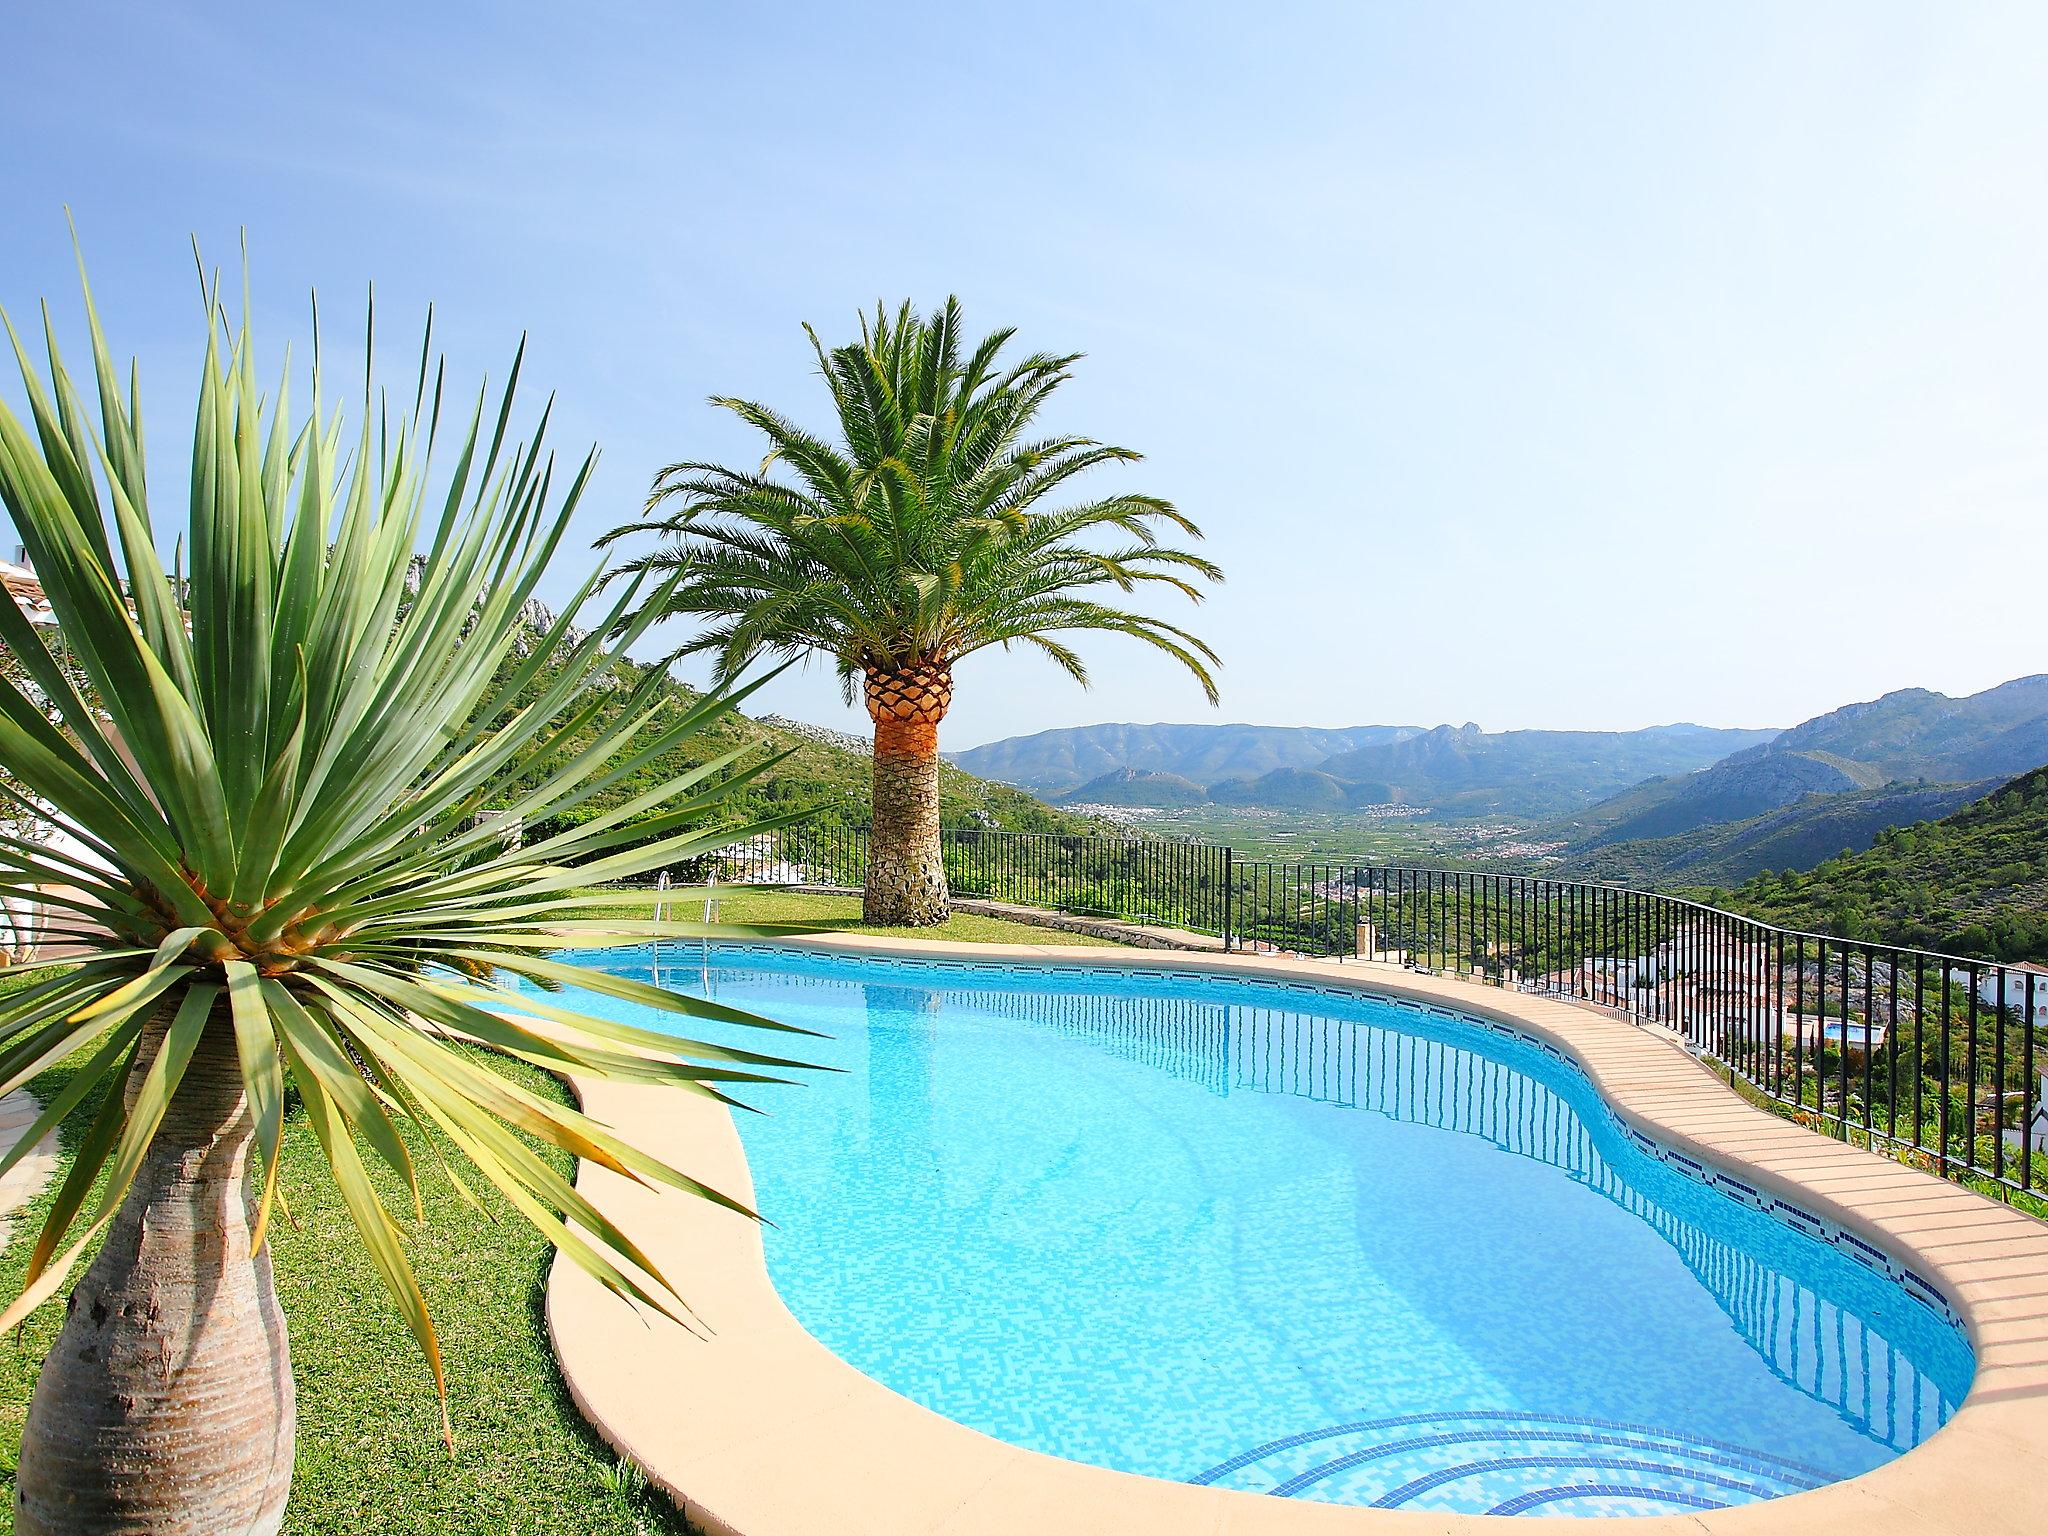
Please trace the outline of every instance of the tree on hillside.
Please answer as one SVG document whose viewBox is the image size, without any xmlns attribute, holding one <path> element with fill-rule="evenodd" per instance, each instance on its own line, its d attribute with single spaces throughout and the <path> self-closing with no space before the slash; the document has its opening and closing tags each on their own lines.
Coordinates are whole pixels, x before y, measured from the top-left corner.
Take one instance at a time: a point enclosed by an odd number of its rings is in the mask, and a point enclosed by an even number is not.
<svg viewBox="0 0 2048 1536">
<path fill-rule="evenodd" d="M 939 842 L 937 729 L 951 704 L 955 663 L 984 647 L 1029 644 L 1085 686 L 1085 665 L 1059 634 L 1093 629 L 1129 635 L 1177 658 L 1216 701 L 1215 652 L 1188 631 L 1111 599 L 1159 582 L 1199 602 L 1197 581 L 1222 579 L 1213 562 L 1159 542 L 1158 525 L 1195 539 L 1201 532 L 1166 500 L 1129 491 L 1053 508 L 1045 503 L 1090 468 L 1139 459 L 1134 451 L 1078 436 L 1026 437 L 1045 401 L 1070 377 L 1078 355 L 1035 354 L 1007 367 L 999 361 L 1013 330 L 998 330 L 967 350 L 958 300 L 950 299 L 937 314 L 923 319 L 908 306 L 862 319 L 859 340 L 828 351 L 806 325 L 836 412 L 838 442 L 813 435 L 762 403 L 714 398 L 767 438 L 768 456 L 756 470 L 685 460 L 659 472 L 644 519 L 618 528 L 601 542 L 652 532 L 665 542 L 621 569 L 682 575 L 681 584 L 658 599 L 662 617 L 695 617 L 704 625 L 676 654 L 711 653 L 722 684 L 760 657 L 830 656 L 850 702 L 859 688 L 874 725 L 872 832 L 863 903 L 868 922 L 921 925 L 943 922 L 949 906 Z"/>
</svg>

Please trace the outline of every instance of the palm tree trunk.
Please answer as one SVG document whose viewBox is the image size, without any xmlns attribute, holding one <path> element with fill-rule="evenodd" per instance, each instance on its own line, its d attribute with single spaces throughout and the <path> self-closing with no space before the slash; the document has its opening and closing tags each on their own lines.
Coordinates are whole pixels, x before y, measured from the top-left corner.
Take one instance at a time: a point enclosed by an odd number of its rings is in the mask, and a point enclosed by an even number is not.
<svg viewBox="0 0 2048 1536">
<path fill-rule="evenodd" d="M 20 1536 L 161 1536 L 272 1536 L 282 1523 L 293 1463 L 295 1404 L 284 1319 L 277 1303 L 268 1248 L 251 1259 L 252 1203 L 246 1177 L 253 1132 L 225 1003 L 210 1022 L 99 1254 L 69 1299 L 65 1324 L 40 1373 L 23 1436 L 14 1503 Z M 168 1022 L 162 1014 L 145 1035 L 140 1063 L 147 1063 Z"/>
<path fill-rule="evenodd" d="M 865 699 L 875 727 L 871 830 L 862 912 L 867 923 L 897 926 L 930 926 L 945 922 L 950 915 L 949 894 L 941 855 L 937 728 L 951 702 L 951 671 L 939 662 L 921 662 L 891 669 L 869 668 Z"/>
</svg>

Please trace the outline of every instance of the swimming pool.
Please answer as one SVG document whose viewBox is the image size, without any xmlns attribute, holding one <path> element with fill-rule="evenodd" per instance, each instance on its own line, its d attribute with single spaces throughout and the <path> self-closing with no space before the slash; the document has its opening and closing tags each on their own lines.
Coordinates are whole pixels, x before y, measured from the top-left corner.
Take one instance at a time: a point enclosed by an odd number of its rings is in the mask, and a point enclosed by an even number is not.
<svg viewBox="0 0 2048 1536">
<path fill-rule="evenodd" d="M 1125 1470 L 1332 1502 L 1441 1510 L 1592 1514 L 1671 1512 L 1766 1498 L 1864 1471 L 1931 1435 L 1968 1390 L 1972 1359 L 1936 1296 L 1912 1294 L 1824 1224 L 1685 1166 L 1621 1127 L 1578 1071 L 1534 1040 L 1386 999 L 1214 976 L 912 962 L 733 947 L 683 969 L 661 966 L 662 981 L 832 1033 L 814 1054 L 843 1072 L 755 1095 L 768 1116 L 740 1116 L 778 1290 L 805 1328 L 861 1371 L 943 1414 L 1016 1444 Z M 646 976 L 652 957 L 626 949 L 597 963 Z"/>
</svg>

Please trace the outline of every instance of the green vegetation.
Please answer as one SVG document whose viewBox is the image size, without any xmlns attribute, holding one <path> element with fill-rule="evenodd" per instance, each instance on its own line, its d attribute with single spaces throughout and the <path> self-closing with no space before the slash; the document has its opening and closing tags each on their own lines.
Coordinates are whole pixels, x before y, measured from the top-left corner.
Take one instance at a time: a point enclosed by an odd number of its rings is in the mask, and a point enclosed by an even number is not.
<svg viewBox="0 0 2048 1536">
<path fill-rule="evenodd" d="M 1881 960 L 1871 971 L 1873 1020 L 1887 1027 L 1883 1045 L 1871 1052 L 1828 1044 L 1799 1053 L 1786 1044 L 1775 1058 L 1735 1062 L 1778 1094 L 1798 1121 L 1824 1133 L 1861 1140 L 1865 1123 L 1904 1162 L 1935 1172 L 1945 1151 L 1950 1171 L 2003 1168 L 2019 1177 L 2018 1149 L 2000 1146 L 2000 1133 L 2022 1124 L 2035 1075 L 2012 1028 L 1988 1008 L 1971 1009 L 1967 988 L 1901 969 L 1901 1002 L 1895 1015 L 1889 1003 L 1891 969 Z M 1862 964 L 1852 965 L 1846 1006 L 1839 980 L 1832 975 L 1824 986 L 1810 968 L 1802 989 L 1807 1010 L 1862 1019 Z M 2048 1189 L 2048 1154 L 2032 1154 L 2034 1182 Z M 1784 978 L 1788 994 L 1801 987 L 1796 976 Z"/>
<path fill-rule="evenodd" d="M 2048 767 L 2025 774 L 1943 820 L 1888 829 L 1863 853 L 1844 853 L 1807 872 L 1759 875 L 1732 890 L 1708 893 L 1718 903 L 1782 926 L 2000 960 L 2048 960 Z"/>
<path fill-rule="evenodd" d="M 1113 941 L 1053 930 L 1043 926 L 955 911 L 945 924 L 913 928 L 866 925 L 861 918 L 861 898 L 854 894 L 839 895 L 731 887 L 708 892 L 700 889 L 676 889 L 668 897 L 670 913 L 686 920 L 701 916 L 707 895 L 717 902 L 717 921 L 735 925 L 810 924 L 864 934 L 987 943 L 1110 945 Z M 594 908 L 589 915 L 652 917 L 656 896 L 644 890 L 638 905 Z"/>
<path fill-rule="evenodd" d="M 603 1160 L 652 1183 L 733 1204 L 563 1105 L 478 1068 L 459 1034 L 533 1065 L 702 1092 L 773 1080 L 799 1064 L 784 1057 L 629 1027 L 522 995 L 516 982 L 555 983 L 567 969 L 547 953 L 591 940 L 571 916 L 585 885 L 631 878 L 769 828 L 721 823 L 722 782 L 710 766 L 539 841 L 509 839 L 478 813 L 493 805 L 536 825 L 569 814 L 640 764 L 684 745 L 733 706 L 722 696 L 679 702 L 653 680 L 619 697 L 613 653 L 645 636 L 662 595 L 628 583 L 592 634 L 571 636 L 566 616 L 537 638 L 523 611 L 568 527 L 592 461 L 558 481 L 544 442 L 511 431 L 516 383 L 449 408 L 428 335 L 395 414 L 372 378 L 353 442 L 323 405 L 317 351 L 308 413 L 257 382 L 247 306 L 238 326 L 210 296 L 189 485 L 171 496 L 187 526 L 153 525 L 133 369 L 117 369 L 87 293 L 95 414 L 48 336 L 46 374 L 19 351 L 29 424 L 0 402 L 0 489 L 88 695 L 13 601 L 0 599 L 0 633 L 18 668 L 0 683 L 0 754 L 24 796 L 67 817 L 96 862 L 0 829 L 0 896 L 38 900 L 73 920 L 84 958 L 48 968 L 0 1002 L 0 1095 L 71 1057 L 75 1071 L 16 1149 L 100 1104 L 52 1201 L 0 1330 L 38 1314 L 92 1252 L 38 1373 L 16 1472 L 16 1519 L 40 1529 L 270 1530 L 287 1501 L 295 1428 L 272 1263 L 259 1261 L 278 1215 L 285 1110 L 295 1099 L 316 1137 L 336 1201 L 438 1385 L 445 1356 L 397 1219 L 441 1173 L 468 1203 L 486 1189 L 607 1287 L 680 1321 L 680 1291 L 533 1144 Z M 773 1031 L 783 1027 L 643 983 L 574 972 L 589 987 L 678 1015 Z M 460 1154 L 417 1173 L 416 1154 L 438 1138 Z M 607 928 L 649 936 L 688 929 L 611 919 Z M 185 553 L 174 576 L 158 555 L 176 541 Z M 545 1030 L 506 1018 L 507 1008 L 545 1016 Z"/>
<path fill-rule="evenodd" d="M 828 351 L 807 327 L 833 408 L 836 443 L 811 434 L 768 406 L 729 397 L 714 400 L 764 437 L 769 453 L 756 469 L 685 460 L 658 476 L 647 518 L 606 535 L 659 534 L 664 544 L 623 569 L 671 577 L 635 611 L 638 615 L 696 620 L 703 626 L 677 652 L 713 655 L 718 679 L 730 681 L 761 657 L 826 657 L 849 698 L 862 691 L 876 732 L 864 910 L 871 921 L 923 925 L 944 920 L 948 887 L 939 849 L 938 727 L 951 705 L 955 663 L 990 646 L 1033 648 L 1085 685 L 1083 661 L 1058 635 L 1089 630 L 1125 634 L 1185 664 L 1215 702 L 1214 653 L 1189 631 L 1118 603 L 1119 596 L 1160 585 L 1198 601 L 1197 581 L 1221 577 L 1207 559 L 1158 543 L 1159 527 L 1196 539 L 1200 532 L 1165 499 L 1126 492 L 1050 510 L 1047 500 L 1091 469 L 1138 458 L 1132 451 L 1076 436 L 1030 437 L 1039 410 L 1070 377 L 1078 355 L 1036 354 L 1005 366 L 1006 328 L 968 347 L 957 299 L 926 319 L 905 303 L 893 318 L 879 307 L 856 342 Z"/>
<path fill-rule="evenodd" d="M 293 1536 L 351 1536 L 368 1529 L 400 1536 L 635 1536 L 644 1531 L 680 1535 L 688 1528 L 667 1500 L 618 1476 L 614 1456 L 582 1422 L 566 1392 L 546 1339 L 541 1306 L 550 1245 L 500 1197 L 486 1192 L 483 1211 L 467 1206 L 442 1179 L 421 1181 L 425 1221 L 410 1220 L 410 1196 L 387 1169 L 371 1173 L 381 1195 L 408 1210 L 408 1254 L 424 1289 L 433 1297 L 446 1355 L 453 1449 L 444 1448 L 435 1387 L 358 1237 L 302 1103 L 294 1100 L 285 1113 L 279 1145 L 280 1184 L 292 1213 L 272 1233 L 279 1299 L 290 1330 L 301 1420 L 296 1476 L 283 1530 Z M 44 1308 L 0 1354 L 0 1443 L 9 1455 L 19 1440 L 36 1372 L 57 1334 L 60 1313 Z M 37 1226 L 55 1199 L 55 1182 L 17 1218 L 13 1240 L 0 1257 L 0 1285 L 21 1286 Z M 482 1068 L 555 1105 L 568 1102 L 553 1078 L 535 1068 L 471 1052 Z M 33 1088 L 46 1100 L 76 1078 L 76 1060 L 39 1077 Z M 0 1532 L 13 1531 L 13 1463 L 5 1462 Z M 536 1154 L 565 1176 L 571 1159 L 536 1143 Z M 66 1167 L 84 1127 L 66 1128 Z M 99 1107 L 96 1089 L 81 1107 L 88 1116 Z M 431 1144 L 444 1156 L 454 1149 L 437 1134 Z"/>
<path fill-rule="evenodd" d="M 1653 888 L 1735 885 L 1770 870 L 1808 870 L 1844 849 L 1861 850 L 1886 829 L 1946 815 L 1996 787 L 1995 783 L 1955 784 L 1898 783 L 1867 790 L 1809 794 L 1791 804 L 1744 820 L 1713 823 L 1668 837 L 1623 841 L 1569 852 L 1563 866 L 1575 876 Z"/>
<path fill-rule="evenodd" d="M 737 753 L 736 766 L 742 770 L 779 757 L 766 771 L 728 788 L 720 814 L 737 823 L 803 811 L 804 827 L 867 825 L 872 771 L 868 744 L 860 739 L 786 721 L 752 719 L 736 711 L 707 724 L 699 733 L 636 765 L 574 807 L 525 825 L 528 840 L 549 836 L 627 807 L 656 787 Z M 949 764 L 941 764 L 938 783 L 940 819 L 947 828 L 975 826 L 1016 831 L 1084 833 L 1101 829 L 1099 822 L 1053 808 L 1027 792 L 981 779 Z M 699 691 L 672 678 L 663 666 L 621 661 L 612 694 L 570 738 L 581 749 L 596 743 L 639 689 L 650 689 L 673 709 L 693 708 L 701 699 Z M 651 807 L 627 815 L 622 825 L 658 835 L 659 808 Z M 545 661 L 527 691 L 534 695 L 551 684 L 564 658 L 558 654 Z M 553 617 L 542 611 L 528 614 L 529 645 L 542 643 Z M 614 749 L 604 762 L 608 773 L 626 765 L 624 749 Z M 499 810 L 513 801 L 510 785 L 491 807 Z"/>
<path fill-rule="evenodd" d="M 1449 867 L 1526 868 L 1539 853 L 1524 825 L 1505 818 L 1468 822 L 1417 812 L 1308 811 L 1209 804 L 1181 809 L 1135 809 L 1118 817 L 1126 825 L 1158 836 L 1231 846 L 1238 858 L 1418 865 Z"/>
</svg>

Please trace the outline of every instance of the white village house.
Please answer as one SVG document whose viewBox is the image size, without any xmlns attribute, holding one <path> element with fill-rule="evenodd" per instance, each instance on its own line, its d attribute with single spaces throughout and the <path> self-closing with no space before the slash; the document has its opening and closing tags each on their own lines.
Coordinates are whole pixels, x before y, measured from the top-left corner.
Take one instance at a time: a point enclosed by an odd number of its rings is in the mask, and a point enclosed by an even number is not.
<svg viewBox="0 0 2048 1536">
<path fill-rule="evenodd" d="M 2032 998 L 2031 1011 L 2035 1024 L 2048 1026 L 2048 967 L 2034 962 L 2021 962 L 2004 966 L 2004 1005 L 2010 1014 L 2024 1016 L 2028 1010 L 2028 993 L 2031 985 Z M 2000 972 L 1992 968 L 1978 972 L 1976 991 L 1980 1003 L 1994 1008 L 1999 1006 Z M 1952 977 L 1960 983 L 1968 979 L 1959 973 L 1952 972 Z"/>
<path fill-rule="evenodd" d="M 32 569 L 25 564 L 0 561 L 0 584 L 33 625 L 55 626 L 55 616 L 44 590 Z M 17 555 L 19 559 L 26 553 L 18 550 Z"/>
</svg>

